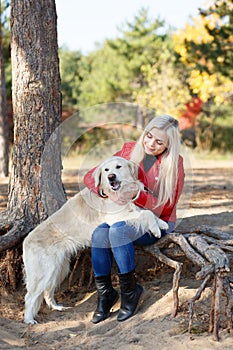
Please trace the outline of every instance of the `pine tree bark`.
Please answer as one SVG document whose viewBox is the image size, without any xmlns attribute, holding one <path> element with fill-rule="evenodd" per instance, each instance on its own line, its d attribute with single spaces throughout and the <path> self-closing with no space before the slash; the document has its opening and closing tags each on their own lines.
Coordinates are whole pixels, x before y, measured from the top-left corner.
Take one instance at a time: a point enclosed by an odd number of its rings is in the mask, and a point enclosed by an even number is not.
<svg viewBox="0 0 233 350">
<path fill-rule="evenodd" d="M 2 43 L 2 24 L 0 20 L 0 177 L 7 177 L 8 175 L 9 156 L 8 137 L 8 125 L 7 116 L 6 95 L 5 75 L 4 66 L 3 52 Z M 1 14 L 1 3 L 0 5 L 0 16 Z"/>
<path fill-rule="evenodd" d="M 57 128 L 61 122 L 61 85 L 59 67 L 57 36 L 57 21 L 55 0 L 11 0 L 11 44 L 12 66 L 12 96 L 14 127 L 14 141 L 7 211 L 8 223 L 12 226 L 12 232 L 17 231 L 14 226 L 18 223 L 21 229 L 19 235 L 8 232 L 5 238 L 9 237 L 9 245 L 16 244 L 35 226 L 45 219 L 49 215 L 61 207 L 66 200 L 61 178 L 60 136 Z"/>
</svg>

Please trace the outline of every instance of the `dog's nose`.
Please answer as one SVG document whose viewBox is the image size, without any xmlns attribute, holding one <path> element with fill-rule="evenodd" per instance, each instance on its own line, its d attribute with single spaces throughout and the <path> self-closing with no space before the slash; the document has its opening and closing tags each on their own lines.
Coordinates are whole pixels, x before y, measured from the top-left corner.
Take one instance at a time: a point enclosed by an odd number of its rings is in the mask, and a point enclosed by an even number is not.
<svg viewBox="0 0 233 350">
<path fill-rule="evenodd" d="M 108 179 L 111 180 L 111 181 L 116 179 L 116 175 L 113 173 L 108 175 Z"/>
</svg>

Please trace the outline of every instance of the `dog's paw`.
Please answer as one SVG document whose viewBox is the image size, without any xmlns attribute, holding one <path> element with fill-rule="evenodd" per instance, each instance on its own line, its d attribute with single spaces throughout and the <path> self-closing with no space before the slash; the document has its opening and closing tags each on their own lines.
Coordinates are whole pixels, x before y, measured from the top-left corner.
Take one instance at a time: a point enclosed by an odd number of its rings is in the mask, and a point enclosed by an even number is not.
<svg viewBox="0 0 233 350">
<path fill-rule="evenodd" d="M 55 304 L 57 305 L 52 305 L 52 307 L 51 307 L 53 310 L 62 311 L 66 310 L 71 308 L 72 307 L 68 307 L 61 305 Z"/>
<path fill-rule="evenodd" d="M 160 229 L 167 230 L 169 228 L 168 224 L 164 221 L 160 219 L 158 219 L 158 224 L 160 228 Z"/>
<path fill-rule="evenodd" d="M 24 323 L 34 325 L 39 323 L 34 319 L 24 319 Z"/>
<path fill-rule="evenodd" d="M 157 223 L 151 226 L 150 227 L 149 229 L 154 236 L 158 238 L 162 237 L 161 236 L 161 232 L 160 229 L 157 224 Z"/>
</svg>

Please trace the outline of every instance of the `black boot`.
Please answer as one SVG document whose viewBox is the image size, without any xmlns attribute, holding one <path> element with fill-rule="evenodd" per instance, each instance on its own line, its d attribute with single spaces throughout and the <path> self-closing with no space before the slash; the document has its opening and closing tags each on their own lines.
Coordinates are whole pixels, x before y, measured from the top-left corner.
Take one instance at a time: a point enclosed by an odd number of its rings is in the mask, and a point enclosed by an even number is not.
<svg viewBox="0 0 233 350">
<path fill-rule="evenodd" d="M 111 275 L 109 275 L 105 276 L 95 277 L 95 281 L 98 294 L 98 304 L 96 309 L 93 315 L 92 322 L 96 324 L 104 320 L 110 316 L 110 311 L 112 307 L 117 301 L 119 296 L 117 291 L 112 287 L 111 279 Z"/>
<path fill-rule="evenodd" d="M 123 274 L 119 274 L 119 278 L 121 291 L 121 306 L 118 315 L 117 320 L 119 321 L 123 321 L 131 317 L 137 312 L 137 308 L 143 291 L 143 287 L 137 284 L 136 285 L 136 280 L 134 271 L 131 271 L 131 272 Z"/>
</svg>

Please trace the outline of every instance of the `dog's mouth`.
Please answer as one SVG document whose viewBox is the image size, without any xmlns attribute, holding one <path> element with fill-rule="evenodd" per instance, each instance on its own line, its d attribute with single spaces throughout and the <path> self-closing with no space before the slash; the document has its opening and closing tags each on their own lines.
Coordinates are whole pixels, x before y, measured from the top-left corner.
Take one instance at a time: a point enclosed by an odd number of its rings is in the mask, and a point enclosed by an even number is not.
<svg viewBox="0 0 233 350">
<path fill-rule="evenodd" d="M 117 180 L 109 180 L 110 185 L 112 190 L 114 191 L 118 191 L 119 190 L 121 186 L 121 182 Z"/>
</svg>

